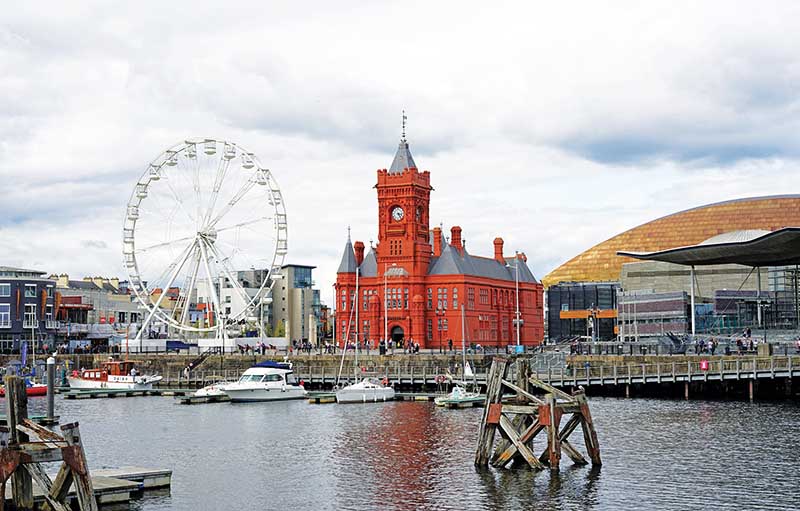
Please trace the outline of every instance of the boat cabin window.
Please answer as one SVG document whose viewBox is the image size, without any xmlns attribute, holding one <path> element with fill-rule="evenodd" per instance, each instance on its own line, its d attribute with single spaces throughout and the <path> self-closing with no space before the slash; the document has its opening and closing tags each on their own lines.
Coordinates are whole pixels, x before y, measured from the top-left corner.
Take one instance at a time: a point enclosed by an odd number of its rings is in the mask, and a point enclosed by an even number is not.
<svg viewBox="0 0 800 511">
<path fill-rule="evenodd" d="M 267 374 L 264 381 L 271 382 L 279 381 L 283 381 L 282 375 L 278 374 Z"/>
<path fill-rule="evenodd" d="M 262 375 L 256 374 L 252 374 L 248 375 L 244 375 L 240 378 L 239 382 L 241 383 L 254 382 L 261 382 L 262 380 Z"/>
</svg>

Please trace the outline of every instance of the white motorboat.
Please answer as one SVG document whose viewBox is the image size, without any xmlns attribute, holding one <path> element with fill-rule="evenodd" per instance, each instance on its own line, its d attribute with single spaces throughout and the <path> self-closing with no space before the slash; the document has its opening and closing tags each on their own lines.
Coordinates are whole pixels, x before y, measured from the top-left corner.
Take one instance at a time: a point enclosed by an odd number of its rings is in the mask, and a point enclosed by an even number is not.
<svg viewBox="0 0 800 511">
<path fill-rule="evenodd" d="M 226 395 L 225 390 L 225 386 L 235 383 L 231 381 L 222 381 L 209 385 L 197 390 L 193 395 L 195 397 L 215 397 L 222 396 Z"/>
<path fill-rule="evenodd" d="M 125 361 L 108 361 L 99 368 L 74 371 L 72 375 L 67 378 L 70 388 L 83 390 L 96 389 L 147 390 L 152 390 L 153 384 L 162 380 L 163 376 L 153 375 L 138 375 L 135 370 L 133 362 Z"/>
<path fill-rule="evenodd" d="M 263 361 L 245 371 L 237 382 L 224 385 L 222 390 L 230 397 L 232 402 L 247 402 L 301 399 L 306 397 L 307 393 L 303 386 L 296 384 L 292 372 L 291 363 L 281 363 L 270 361 Z"/>
<path fill-rule="evenodd" d="M 360 382 L 346 386 L 336 392 L 336 398 L 338 403 L 356 403 L 379 402 L 394 400 L 395 396 L 395 392 L 393 388 L 386 385 L 376 378 L 365 378 Z"/>
</svg>

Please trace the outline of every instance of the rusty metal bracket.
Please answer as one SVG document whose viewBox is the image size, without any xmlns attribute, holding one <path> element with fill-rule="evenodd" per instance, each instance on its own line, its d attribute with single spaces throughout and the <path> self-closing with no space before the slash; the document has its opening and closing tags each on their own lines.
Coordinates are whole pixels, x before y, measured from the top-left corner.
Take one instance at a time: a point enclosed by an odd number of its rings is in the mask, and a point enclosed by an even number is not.
<svg viewBox="0 0 800 511">
<path fill-rule="evenodd" d="M 88 475 L 88 469 L 83 458 L 80 445 L 75 445 L 71 446 L 63 447 L 61 449 L 63 461 L 77 474 L 84 476 Z"/>
</svg>

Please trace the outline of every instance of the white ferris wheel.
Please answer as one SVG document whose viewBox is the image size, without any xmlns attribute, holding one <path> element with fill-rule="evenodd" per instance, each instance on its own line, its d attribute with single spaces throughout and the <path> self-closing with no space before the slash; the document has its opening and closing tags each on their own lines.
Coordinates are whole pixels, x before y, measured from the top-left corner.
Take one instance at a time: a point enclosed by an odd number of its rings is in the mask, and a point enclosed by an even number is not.
<svg viewBox="0 0 800 511">
<path fill-rule="evenodd" d="M 277 279 L 287 251 L 287 218 L 281 192 L 270 170 L 263 167 L 255 155 L 233 142 L 211 139 L 192 139 L 169 148 L 151 162 L 137 182 L 128 203 L 123 228 L 123 255 L 133 292 L 148 312 L 136 336 L 140 339 L 154 319 L 165 324 L 177 335 L 213 336 L 224 339 L 227 325 L 253 319 L 256 309 L 267 303 L 271 279 Z"/>
</svg>

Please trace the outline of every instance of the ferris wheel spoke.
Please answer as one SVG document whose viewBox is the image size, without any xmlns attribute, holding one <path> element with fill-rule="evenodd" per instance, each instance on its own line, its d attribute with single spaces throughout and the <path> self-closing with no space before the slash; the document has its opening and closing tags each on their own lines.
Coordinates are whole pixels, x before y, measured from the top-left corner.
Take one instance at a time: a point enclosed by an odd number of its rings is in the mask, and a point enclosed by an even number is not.
<svg viewBox="0 0 800 511">
<path fill-rule="evenodd" d="M 167 294 L 168 289 L 171 287 L 181 270 L 193 248 L 196 242 L 193 243 L 183 251 L 180 260 L 176 265 L 165 287 L 163 287 L 160 295 L 156 302 L 152 307 L 147 318 L 142 325 L 142 328 L 149 324 L 153 317 L 159 309 L 161 303 Z"/>
<path fill-rule="evenodd" d="M 240 297 L 244 302 L 246 308 L 248 308 L 252 299 L 238 282 L 238 280 L 234 274 L 235 270 L 231 269 L 228 263 L 229 258 L 225 257 L 223 253 L 218 248 L 213 245 L 208 245 L 211 250 L 217 258 L 222 267 L 223 271 L 227 276 L 236 291 L 239 293 Z"/>
<path fill-rule="evenodd" d="M 192 252 L 192 258 L 194 259 L 194 263 L 190 279 L 187 281 L 189 285 L 185 287 L 185 295 L 184 304 L 181 313 L 180 323 L 185 326 L 187 326 L 186 320 L 188 317 L 189 307 L 191 299 L 191 296 L 195 288 L 200 264 L 200 260 L 199 247 L 196 246 Z"/>
<path fill-rule="evenodd" d="M 148 251 L 153 249 L 160 248 L 168 246 L 185 241 L 191 240 L 196 236 L 194 235 L 188 236 L 169 241 L 151 245 L 141 248 L 133 250 L 136 253 L 140 253 Z"/>
<path fill-rule="evenodd" d="M 239 202 L 254 185 L 256 181 L 249 179 L 237 192 L 233 197 L 208 224 L 209 227 L 213 227 Z"/>
<path fill-rule="evenodd" d="M 256 219 L 250 220 L 227 226 L 216 229 L 217 233 L 222 232 L 241 227 L 245 227 L 251 225 L 267 220 L 270 220 L 274 217 L 268 216 L 263 216 Z"/>
<path fill-rule="evenodd" d="M 203 262 L 208 280 L 208 286 L 211 292 L 212 301 L 208 303 L 210 311 L 208 312 L 213 313 L 215 310 L 218 317 L 221 307 L 219 297 L 213 282 L 214 276 L 211 271 L 209 262 L 206 242 L 200 238 L 198 242 Z M 217 326 L 216 316 L 214 318 L 214 326 Z M 224 328 L 224 321 L 221 327 Z M 211 319 L 212 315 L 208 317 Z"/>
<path fill-rule="evenodd" d="M 203 217 L 203 224 L 206 224 L 213 214 L 219 194 L 220 189 L 225 175 L 226 174 L 230 163 L 230 159 L 223 158 L 218 165 L 213 186 L 211 192 L 210 204 Z"/>
<path fill-rule="evenodd" d="M 197 220 L 194 217 L 186 208 L 182 199 L 176 191 L 168 179 L 164 179 L 175 200 L 179 206 L 181 210 L 185 213 L 192 223 L 197 224 Z"/>
</svg>

